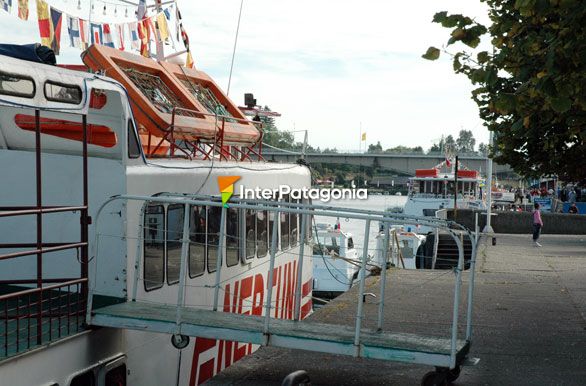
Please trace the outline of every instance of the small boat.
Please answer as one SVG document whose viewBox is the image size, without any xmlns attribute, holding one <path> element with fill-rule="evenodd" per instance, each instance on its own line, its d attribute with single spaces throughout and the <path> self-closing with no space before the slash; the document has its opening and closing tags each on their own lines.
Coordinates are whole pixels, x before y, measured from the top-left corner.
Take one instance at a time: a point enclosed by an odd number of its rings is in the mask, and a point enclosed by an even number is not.
<svg viewBox="0 0 586 386">
<path fill-rule="evenodd" d="M 331 299 L 336 297 L 350 289 L 354 281 L 358 276 L 360 265 L 354 245 L 353 238 L 351 233 L 341 231 L 338 225 L 332 226 L 329 224 L 316 224 L 316 237 L 313 249 L 313 293 L 315 297 L 327 299 Z"/>
<path fill-rule="evenodd" d="M 387 250 L 386 267 L 395 267 L 407 269 L 418 269 L 416 258 L 422 254 L 421 247 L 426 242 L 426 236 L 409 231 L 405 231 L 402 227 L 392 227 L 389 231 L 389 246 Z M 382 269 L 384 257 L 383 255 L 385 240 L 384 230 L 382 228 L 376 236 L 376 252 L 372 264 L 377 266 Z"/>
<path fill-rule="evenodd" d="M 455 201 L 459 209 L 486 209 L 483 199 L 482 187 L 484 182 L 478 171 L 466 169 L 460 161 L 458 171 L 455 170 L 455 162 L 449 163 L 445 161 L 429 169 L 417 169 L 415 177 L 409 179 L 409 190 L 408 199 L 404 208 L 404 214 L 414 216 L 428 216 L 435 217 L 437 210 L 454 208 Z M 414 228 L 417 233 L 426 234 L 432 231 L 430 227 L 418 226 Z"/>
</svg>

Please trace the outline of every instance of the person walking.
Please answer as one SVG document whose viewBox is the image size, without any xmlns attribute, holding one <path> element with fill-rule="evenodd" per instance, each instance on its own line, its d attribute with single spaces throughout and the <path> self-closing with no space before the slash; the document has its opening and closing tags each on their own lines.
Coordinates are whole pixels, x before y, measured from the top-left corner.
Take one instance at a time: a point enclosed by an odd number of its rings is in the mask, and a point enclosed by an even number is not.
<svg viewBox="0 0 586 386">
<path fill-rule="evenodd" d="M 535 203 L 534 205 L 533 218 L 533 238 L 534 244 L 537 248 L 542 246 L 538 241 L 540 234 L 541 229 L 543 226 L 543 222 L 541 216 L 539 203 Z"/>
</svg>

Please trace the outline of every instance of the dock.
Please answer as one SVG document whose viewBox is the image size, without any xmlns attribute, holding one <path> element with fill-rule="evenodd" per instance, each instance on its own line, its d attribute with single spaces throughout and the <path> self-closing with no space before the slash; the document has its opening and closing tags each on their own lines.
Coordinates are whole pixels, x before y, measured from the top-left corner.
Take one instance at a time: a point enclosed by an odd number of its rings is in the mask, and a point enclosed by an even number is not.
<svg viewBox="0 0 586 386">
<path fill-rule="evenodd" d="M 586 267 L 586 236 L 543 235 L 541 248 L 533 247 L 530 235 L 498 235 L 495 247 L 483 241 L 478 252 L 474 314 L 473 343 L 469 352 L 473 356 L 481 359 L 475 367 L 464 367 L 455 385 L 583 385 L 586 378 Z M 272 347 L 262 347 L 213 378 L 206 385 L 272 386 L 279 385 L 287 374 L 300 369 L 307 371 L 313 385 L 419 385 L 423 373 L 433 370 L 431 366 L 400 363 Z M 387 271 L 384 330 L 395 333 L 419 333 L 423 331 L 431 335 L 446 336 L 450 328 L 453 284 L 453 273 L 449 271 L 394 270 Z M 353 326 L 358 288 L 354 288 L 310 316 L 311 321 L 317 323 L 334 323 Z M 366 297 L 364 327 L 376 327 L 377 298 Z M 378 294 L 380 277 L 372 277 L 367 280 L 367 292 Z M 462 278 L 467 282 L 468 272 Z"/>
</svg>

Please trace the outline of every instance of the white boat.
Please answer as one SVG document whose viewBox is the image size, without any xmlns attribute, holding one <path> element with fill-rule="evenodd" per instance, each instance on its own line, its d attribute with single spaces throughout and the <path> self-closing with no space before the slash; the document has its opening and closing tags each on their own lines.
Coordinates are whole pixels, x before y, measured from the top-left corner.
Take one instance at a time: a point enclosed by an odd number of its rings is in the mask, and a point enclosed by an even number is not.
<svg viewBox="0 0 586 386">
<path fill-rule="evenodd" d="M 348 232 L 341 231 L 338 226 L 332 226 L 328 224 L 317 224 L 315 232 L 312 261 L 313 261 L 313 293 L 315 297 L 328 299 L 336 297 L 350 289 L 359 272 L 360 264 L 354 245 L 352 234 Z"/>
<path fill-rule="evenodd" d="M 485 209 L 485 204 L 482 197 L 482 188 L 483 180 L 477 171 L 464 169 L 461 163 L 456 175 L 453 164 L 450 168 L 445 168 L 445 162 L 430 169 L 417 169 L 415 177 L 409 178 L 409 192 L 407 201 L 404 208 L 404 215 L 421 216 L 430 216 L 435 217 L 437 210 L 454 208 L 456 187 L 456 177 L 457 179 L 457 207 L 463 209 L 469 208 L 476 209 Z M 405 230 L 422 234 L 426 234 L 432 230 L 428 227 L 422 226 L 408 226 Z"/>
<path fill-rule="evenodd" d="M 156 304 L 177 304 L 184 205 L 138 201 L 112 201 L 95 224 L 98 208 L 112 196 L 133 195 L 156 197 L 173 196 L 164 192 L 219 196 L 218 177 L 237 176 L 235 195 L 240 185 L 273 189 L 283 184 L 298 188 L 311 187 L 309 170 L 305 166 L 244 161 L 232 155 L 245 150 L 239 143 L 193 144 L 212 147 L 205 160 L 185 155 L 184 143 L 170 143 L 182 152 L 180 157 L 170 159 L 169 141 L 163 155 L 156 148 L 157 158 L 146 158 L 131 102 L 124 86 L 108 77 L 0 56 L 0 269 L 0 384 L 9 386 L 59 385 L 63 386 L 164 385 L 198 385 L 257 348 L 253 344 L 195 338 L 180 350 L 173 346 L 170 335 L 112 328 L 86 328 L 85 317 L 88 291 L 93 292 L 93 305 L 123 302 L 132 297 Z M 298 215 L 282 214 L 277 224 L 268 219 L 266 211 L 228 209 L 225 225 L 226 242 L 221 251 L 220 312 L 261 315 L 266 311 L 262 306 L 268 285 L 267 254 L 270 230 L 277 225 L 279 258 L 275 262 L 272 297 L 274 316 L 292 319 L 294 289 L 302 287 L 301 308 L 302 318 L 311 313 L 311 264 L 305 265 L 299 282 L 297 278 L 300 230 Z M 189 269 L 185 277 L 184 303 L 188 306 L 211 309 L 216 277 L 220 212 L 217 206 L 191 206 L 188 213 L 190 234 Z"/>
<path fill-rule="evenodd" d="M 421 254 L 420 247 L 426 240 L 426 236 L 412 232 L 405 231 L 402 227 L 391 227 L 389 230 L 389 241 L 386 260 L 387 263 L 385 268 L 392 266 L 404 269 L 417 269 L 419 265 L 417 261 Z M 385 234 L 382 228 L 376 236 L 376 251 L 372 263 L 382 269 L 384 264 Z"/>
</svg>

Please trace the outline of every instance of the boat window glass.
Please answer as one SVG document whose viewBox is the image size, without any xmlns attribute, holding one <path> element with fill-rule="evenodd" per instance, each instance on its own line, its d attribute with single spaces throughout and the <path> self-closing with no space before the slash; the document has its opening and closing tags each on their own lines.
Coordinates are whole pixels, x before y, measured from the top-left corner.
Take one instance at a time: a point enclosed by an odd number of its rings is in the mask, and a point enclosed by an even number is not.
<svg viewBox="0 0 586 386">
<path fill-rule="evenodd" d="M 226 262 L 228 267 L 238 264 L 239 260 L 239 248 L 240 244 L 239 229 L 239 209 L 231 207 L 227 209 L 226 218 Z"/>
<path fill-rule="evenodd" d="M 261 211 L 256 211 L 256 224 L 257 250 L 257 257 L 261 258 L 266 256 L 268 252 L 268 236 L 269 238 L 268 229 L 268 212 L 265 210 Z"/>
<path fill-rule="evenodd" d="M 246 217 L 246 228 L 245 226 L 246 232 L 246 259 L 254 258 L 256 250 L 256 220 L 255 211 L 251 209 L 245 209 Z"/>
<path fill-rule="evenodd" d="M 190 223 L 190 236 L 189 259 L 189 276 L 192 278 L 203 274 L 205 267 L 205 253 L 206 231 L 206 210 L 204 206 L 193 206 L 191 210 Z"/>
<path fill-rule="evenodd" d="M 308 215 L 306 221 L 307 221 L 306 230 L 306 242 L 308 242 L 313 239 L 313 224 L 314 222 L 313 215 Z M 310 199 L 309 198 L 308 204 L 312 205 L 312 200 Z"/>
<path fill-rule="evenodd" d="M 0 94 L 5 95 L 16 96 L 30 98 L 34 97 L 36 89 L 34 80 L 30 77 L 17 74 L 13 74 L 1 71 L 0 72 Z"/>
<path fill-rule="evenodd" d="M 288 249 L 290 245 L 289 232 L 289 222 L 290 214 L 282 212 L 280 215 L 281 247 L 282 251 Z M 289 195 L 283 197 L 283 202 L 289 202 Z"/>
<path fill-rule="evenodd" d="M 296 213 L 290 213 L 289 215 L 290 239 L 290 243 L 291 247 L 297 246 L 298 242 L 298 219 L 299 215 Z M 295 200 L 291 199 L 289 200 L 294 203 L 299 203 L 299 200 Z"/>
<path fill-rule="evenodd" d="M 128 120 L 128 131 L 127 135 L 128 147 L 128 157 L 131 159 L 135 159 L 141 156 L 140 150 L 140 146 L 132 120 Z"/>
<path fill-rule="evenodd" d="M 275 212 L 269 212 L 268 216 L 269 222 L 268 240 L 268 244 L 269 252 L 271 251 L 272 245 L 273 229 L 275 225 L 275 218 L 274 213 L 277 213 Z M 279 250 L 279 244 L 277 239 L 277 242 L 276 249 Z"/>
<path fill-rule="evenodd" d="M 167 211 L 166 253 L 167 257 L 167 284 L 175 284 L 179 281 L 179 277 L 181 260 L 181 254 L 183 233 L 184 211 L 184 205 L 180 204 L 173 204 L 168 206 Z"/>
<path fill-rule="evenodd" d="M 106 373 L 105 380 L 105 386 L 127 386 L 126 375 L 127 373 L 126 364 L 122 364 L 110 370 Z"/>
<path fill-rule="evenodd" d="M 348 249 L 352 249 L 354 248 L 354 244 L 353 239 L 351 236 L 349 239 L 348 237 Z"/>
<path fill-rule="evenodd" d="M 94 372 L 92 369 L 81 374 L 75 376 L 72 380 L 70 384 L 70 386 L 94 386 L 96 385 L 96 381 L 95 377 Z"/>
<path fill-rule="evenodd" d="M 71 104 L 80 104 L 82 100 L 82 91 L 80 87 L 76 85 L 67 84 L 51 81 L 46 81 L 44 85 L 44 93 L 47 100 Z"/>
<path fill-rule="evenodd" d="M 426 216 L 435 217 L 437 209 L 423 209 L 423 215 Z"/>
<path fill-rule="evenodd" d="M 147 291 L 162 287 L 164 280 L 164 248 L 165 240 L 164 231 L 165 225 L 164 206 L 156 204 L 151 204 L 146 207 L 144 219 L 144 286 Z"/>
<path fill-rule="evenodd" d="M 215 272 L 217 264 L 217 257 L 219 241 L 220 226 L 221 218 L 221 213 L 222 207 L 212 206 L 208 208 L 207 248 L 207 252 L 208 272 Z"/>
</svg>

